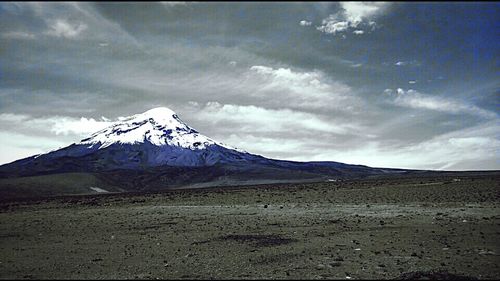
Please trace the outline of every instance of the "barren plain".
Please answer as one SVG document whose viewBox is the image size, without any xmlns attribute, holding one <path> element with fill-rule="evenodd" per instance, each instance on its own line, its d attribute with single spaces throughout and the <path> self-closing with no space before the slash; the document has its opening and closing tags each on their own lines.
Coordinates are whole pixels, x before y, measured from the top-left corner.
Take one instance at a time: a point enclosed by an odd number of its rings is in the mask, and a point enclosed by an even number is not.
<svg viewBox="0 0 500 281">
<path fill-rule="evenodd" d="M 500 174 L 494 173 L 450 176 L 410 177 L 299 184 L 280 184 L 255 186 L 175 190 L 145 194 L 103 194 L 88 196 L 71 196 L 31 200 L 5 201 L 0 203 L 0 279 L 226 279 L 369 279 L 424 278 L 433 274 L 442 278 L 500 279 Z"/>
</svg>

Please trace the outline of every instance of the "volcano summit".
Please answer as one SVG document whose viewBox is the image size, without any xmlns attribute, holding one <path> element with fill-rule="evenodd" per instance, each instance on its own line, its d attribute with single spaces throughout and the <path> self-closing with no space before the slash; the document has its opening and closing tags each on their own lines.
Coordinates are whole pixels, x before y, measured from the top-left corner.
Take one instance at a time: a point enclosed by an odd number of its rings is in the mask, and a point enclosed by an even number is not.
<svg viewBox="0 0 500 281">
<path fill-rule="evenodd" d="M 95 133 L 90 137 L 81 141 L 81 144 L 99 145 L 100 149 L 115 144 L 138 144 L 148 142 L 156 146 L 175 146 L 192 150 L 206 149 L 209 146 L 216 145 L 235 150 L 238 150 L 217 142 L 205 136 L 200 134 L 180 120 L 176 113 L 169 109 L 164 107 L 160 107 L 120 120 L 122 121 Z"/>
</svg>

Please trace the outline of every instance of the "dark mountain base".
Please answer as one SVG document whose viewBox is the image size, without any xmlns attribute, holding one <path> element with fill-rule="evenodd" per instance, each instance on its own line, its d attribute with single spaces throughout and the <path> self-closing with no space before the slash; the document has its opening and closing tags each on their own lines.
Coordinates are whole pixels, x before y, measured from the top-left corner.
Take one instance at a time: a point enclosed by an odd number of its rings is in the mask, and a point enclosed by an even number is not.
<svg viewBox="0 0 500 281">
<path fill-rule="evenodd" d="M 388 173 L 356 176 L 343 174 L 338 171 L 330 172 L 332 175 L 269 167 L 264 168 L 247 166 L 240 167 L 219 165 L 208 167 L 160 167 L 143 170 L 118 170 L 90 173 L 81 173 L 73 172 L 23 177 L 0 178 L 0 201 L 8 201 L 20 199 L 32 199 L 62 196 L 119 193 L 152 193 L 175 189 L 193 189 L 222 187 L 226 189 L 257 185 L 295 183 L 348 183 L 354 181 L 362 183 L 366 180 L 378 179 L 382 181 L 387 180 L 406 180 L 410 179 L 423 181 L 429 178 L 440 178 L 442 183 L 452 183 L 460 180 L 465 177 L 484 176 L 496 177 L 500 175 L 500 171 L 443 172 L 427 171 L 406 171 L 402 173 Z"/>
<path fill-rule="evenodd" d="M 301 182 L 322 181 L 326 177 L 316 174 L 299 171 L 292 172 L 289 170 L 272 167 L 253 167 L 249 165 L 241 167 L 218 165 L 207 167 L 160 167 L 141 170 L 115 170 L 89 173 L 85 172 L 70 172 L 22 177 L 17 176 L 0 179 L 0 200 L 6 200 L 18 198 L 30 198 L 69 195 L 115 192 L 149 192 L 175 188 L 181 188 L 256 184 L 286 182 Z M 94 191 L 100 189 L 104 191 Z"/>
</svg>

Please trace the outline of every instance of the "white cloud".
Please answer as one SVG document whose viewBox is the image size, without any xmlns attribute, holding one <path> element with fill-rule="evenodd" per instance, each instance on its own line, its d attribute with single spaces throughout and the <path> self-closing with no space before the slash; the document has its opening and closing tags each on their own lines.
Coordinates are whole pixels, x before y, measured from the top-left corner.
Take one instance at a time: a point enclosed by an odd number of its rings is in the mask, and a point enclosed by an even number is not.
<svg viewBox="0 0 500 281">
<path fill-rule="evenodd" d="M 416 144 L 393 146 L 389 146 L 379 141 L 367 141 L 356 147 L 341 150 L 335 149 L 315 149 L 313 145 L 303 144 L 303 148 L 309 150 L 311 155 L 292 158 L 290 160 L 309 161 L 338 161 L 351 164 L 360 164 L 377 167 L 420 169 L 457 170 L 500 169 L 498 158 L 500 151 L 500 142 L 498 138 L 500 134 L 500 124 L 494 120 L 480 125 L 440 135 Z M 497 163 L 492 168 L 491 163 Z"/>
<path fill-rule="evenodd" d="M 289 131 L 294 131 L 303 130 L 307 132 L 316 131 L 339 134 L 346 134 L 355 129 L 351 126 L 345 125 L 337 125 L 322 119 L 314 114 L 295 111 L 288 109 L 268 109 L 251 105 L 221 104 L 217 102 L 208 102 L 204 107 L 197 110 L 196 118 L 205 122 L 210 122 L 216 124 L 237 124 L 240 132 L 251 133 L 264 132 L 281 133 Z"/>
<path fill-rule="evenodd" d="M 272 110 L 254 106 L 223 104 L 212 102 L 200 107 L 198 103 L 192 111 L 196 113 L 197 122 L 211 123 L 215 128 L 227 128 L 226 132 L 222 129 L 213 135 L 216 139 L 251 152 L 273 158 L 303 161 L 336 161 L 353 164 L 361 164 L 376 167 L 408 168 L 413 169 L 431 169 L 464 170 L 491 168 L 491 162 L 497 160 L 500 147 L 498 137 L 500 133 L 500 124 L 494 120 L 472 127 L 442 134 L 416 143 L 404 143 L 393 142 L 369 136 L 369 131 L 359 130 L 336 124 L 329 119 L 312 114 L 285 109 L 279 110 Z M 342 137 L 361 131 L 366 133 L 365 136 L 359 135 L 358 140 L 346 146 L 344 141 L 336 142 L 336 136 Z M 297 132 L 304 132 L 310 135 L 293 135 Z"/>
<path fill-rule="evenodd" d="M 190 119 L 188 123 L 192 125 L 202 133 L 211 132 L 206 135 L 212 138 L 235 147 L 241 148 L 252 153 L 263 155 L 267 157 L 287 159 L 298 154 L 307 155 L 310 148 L 311 142 L 315 143 L 314 147 L 333 145 L 332 141 L 355 138 L 362 135 L 366 135 L 366 128 L 359 126 L 353 122 L 338 122 L 333 118 L 318 114 L 286 109 L 272 109 L 251 105 L 223 104 L 216 102 L 209 102 L 205 104 L 191 103 L 181 111 Z"/>
<path fill-rule="evenodd" d="M 340 2 L 342 9 L 343 7 L 345 17 L 348 21 L 353 23 L 353 25 L 357 25 L 363 21 L 368 20 L 380 13 L 390 4 L 386 2 Z"/>
<path fill-rule="evenodd" d="M 391 101 L 396 105 L 410 108 L 432 110 L 455 114 L 464 113 L 478 116 L 489 119 L 493 119 L 497 117 L 496 113 L 483 109 L 471 104 L 466 103 L 462 101 L 441 97 L 428 95 L 420 93 L 412 89 L 406 91 L 400 88 L 398 88 L 395 92 L 387 88 L 384 92 L 389 94 L 395 98 Z"/>
<path fill-rule="evenodd" d="M 300 25 L 303 26 L 308 26 L 312 25 L 312 22 L 304 20 L 302 20 L 301 22 L 300 20 Z"/>
<path fill-rule="evenodd" d="M 47 119 L 43 121 L 52 123 L 51 131 L 58 135 L 62 134 L 65 135 L 73 134 L 77 135 L 86 136 L 90 134 L 103 129 L 113 124 L 113 122 L 110 122 L 109 119 L 103 118 L 100 120 L 96 120 L 92 118 L 87 119 L 87 118 L 82 117 L 79 119 L 67 117 L 60 117 L 58 116 Z"/>
<path fill-rule="evenodd" d="M 317 27 L 317 29 L 323 32 L 332 34 L 336 34 L 337 32 L 341 32 L 347 30 L 350 26 L 348 21 L 340 21 L 338 20 L 338 16 L 334 15 L 330 15 L 328 18 L 323 20 L 321 26 Z"/>
<path fill-rule="evenodd" d="M 2 147 L 2 153 L 0 153 L 0 164 L 6 163 L 37 154 L 44 153 L 67 146 L 72 143 L 77 142 L 93 133 L 113 124 L 109 119 L 103 117 L 99 120 L 84 117 L 78 118 L 63 116 L 33 117 L 29 115 L 25 114 L 1 113 L 0 116 L 0 147 Z"/>
<path fill-rule="evenodd" d="M 331 34 L 341 33 L 350 29 L 357 29 L 352 33 L 359 35 L 365 32 L 360 28 L 375 28 L 376 22 L 372 19 L 384 12 L 389 4 L 385 2 L 340 2 L 341 10 L 334 14 L 330 15 L 322 21 L 322 25 L 317 26 L 317 30 Z"/>
<path fill-rule="evenodd" d="M 21 127 L 28 129 L 46 130 L 56 135 L 72 135 L 80 137 L 83 137 L 102 129 L 113 124 L 109 119 L 102 117 L 101 120 L 96 120 L 92 118 L 84 118 L 86 117 L 77 118 L 62 116 L 55 116 L 35 118 L 28 115 L 20 114 L 2 113 L 0 116 L 0 122 L 4 123 L 10 123 L 10 126 Z"/>
<path fill-rule="evenodd" d="M 255 136 L 251 134 L 232 134 L 224 141 L 229 144 L 236 144 L 240 147 L 245 149 L 246 151 L 250 151 L 259 154 L 269 155 L 273 155 L 273 158 L 280 158 L 285 157 L 282 155 L 287 155 L 291 152 L 299 151 L 304 148 L 304 143 L 303 141 L 291 138 L 268 137 L 266 136 Z"/>
<path fill-rule="evenodd" d="M 2 147 L 2 153 L 0 153 L 0 164 L 8 163 L 20 159 L 42 153 L 45 153 L 56 148 L 60 148 L 69 145 L 63 141 L 53 138 L 47 137 L 35 136 L 28 134 L 22 134 L 14 132 L 4 132 L 0 131 L 0 147 Z"/>
<path fill-rule="evenodd" d="M 273 100 L 282 104 L 285 103 L 289 106 L 304 108 L 316 109 L 320 108 L 327 109 L 334 109 L 342 111 L 348 111 L 354 114 L 359 110 L 358 106 L 362 103 L 357 97 L 353 95 L 350 87 L 342 83 L 334 81 L 328 80 L 322 72 L 318 71 L 307 72 L 301 71 L 294 71 L 288 68 L 275 68 L 264 66 L 252 66 L 250 70 L 252 74 L 257 75 L 265 80 L 260 82 L 261 86 L 259 90 L 255 91 L 252 95 L 266 97 L 273 96 Z"/>
<path fill-rule="evenodd" d="M 54 36 L 56 37 L 73 38 L 77 37 L 80 33 L 87 29 L 87 25 L 84 23 L 71 23 L 65 20 L 61 19 L 57 19 L 57 20 L 49 22 L 49 30 L 45 33 L 48 35 Z"/>
</svg>

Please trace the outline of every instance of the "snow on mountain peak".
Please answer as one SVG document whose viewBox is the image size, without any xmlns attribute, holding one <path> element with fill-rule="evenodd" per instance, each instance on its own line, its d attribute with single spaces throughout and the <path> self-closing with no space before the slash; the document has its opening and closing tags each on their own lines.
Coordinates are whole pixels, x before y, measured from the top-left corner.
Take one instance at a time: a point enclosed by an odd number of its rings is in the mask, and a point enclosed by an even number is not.
<svg viewBox="0 0 500 281">
<path fill-rule="evenodd" d="M 134 115 L 128 118 L 136 119 L 139 118 L 139 119 L 144 118 L 153 118 L 155 121 L 160 122 L 168 122 L 173 118 L 178 118 L 175 116 L 177 116 L 175 112 L 168 108 L 164 107 L 157 107 L 159 108 L 154 108 L 147 111 L 143 113 Z"/>
<path fill-rule="evenodd" d="M 159 107 L 147 111 L 143 113 L 121 118 L 112 125 L 91 135 L 92 136 L 81 141 L 80 144 L 89 145 L 92 147 L 99 144 L 99 149 L 107 147 L 113 144 L 138 144 L 148 142 L 154 145 L 159 146 L 167 145 L 172 146 L 178 146 L 184 148 L 188 148 L 192 150 L 203 149 L 211 145 L 218 145 L 226 148 L 246 152 L 215 141 L 201 134 L 181 121 L 175 112 L 165 107 Z"/>
</svg>

